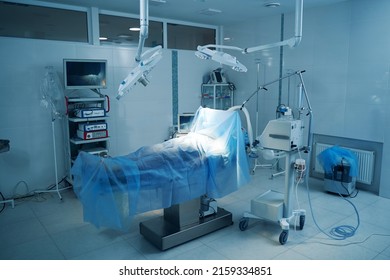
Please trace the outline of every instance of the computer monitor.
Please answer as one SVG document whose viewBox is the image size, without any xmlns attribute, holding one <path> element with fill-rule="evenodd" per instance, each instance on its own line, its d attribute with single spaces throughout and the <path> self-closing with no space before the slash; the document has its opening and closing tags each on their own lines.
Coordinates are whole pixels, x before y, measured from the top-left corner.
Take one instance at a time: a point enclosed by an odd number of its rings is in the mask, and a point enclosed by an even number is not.
<svg viewBox="0 0 390 280">
<path fill-rule="evenodd" d="M 180 113 L 182 114 L 178 114 L 178 133 L 189 133 L 191 128 L 192 122 L 194 118 L 195 114 L 193 113 Z"/>
<path fill-rule="evenodd" d="M 64 81 L 65 89 L 99 89 L 106 88 L 107 70 L 107 60 L 91 59 L 63 59 L 64 75 Z"/>
</svg>

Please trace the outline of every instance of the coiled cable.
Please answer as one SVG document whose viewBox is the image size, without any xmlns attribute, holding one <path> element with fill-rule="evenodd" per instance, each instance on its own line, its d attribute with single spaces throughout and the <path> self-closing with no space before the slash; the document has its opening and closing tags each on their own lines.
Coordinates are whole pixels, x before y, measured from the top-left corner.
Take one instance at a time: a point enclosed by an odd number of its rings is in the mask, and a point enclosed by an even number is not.
<svg viewBox="0 0 390 280">
<path fill-rule="evenodd" d="M 339 196 L 350 204 L 351 204 L 356 214 L 357 220 L 357 225 L 355 226 L 347 225 L 343 225 L 337 226 L 331 229 L 329 233 L 325 232 L 318 224 L 314 215 L 313 207 L 312 206 L 309 187 L 308 180 L 306 180 L 306 185 L 310 210 L 313 220 L 317 228 L 323 233 L 329 237 L 335 240 L 344 240 L 351 237 L 355 235 L 356 232 L 360 225 L 360 217 L 357 209 L 355 205 L 349 200 L 345 198 L 340 194 L 339 195 Z"/>
</svg>

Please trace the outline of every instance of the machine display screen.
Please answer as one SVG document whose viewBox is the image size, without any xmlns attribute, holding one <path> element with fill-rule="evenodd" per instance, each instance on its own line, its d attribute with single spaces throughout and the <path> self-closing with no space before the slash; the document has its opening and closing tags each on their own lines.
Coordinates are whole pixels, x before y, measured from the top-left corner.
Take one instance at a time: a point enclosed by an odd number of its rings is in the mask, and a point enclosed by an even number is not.
<svg viewBox="0 0 390 280">
<path fill-rule="evenodd" d="M 107 60 L 94 60 L 68 59 L 64 59 L 64 84 L 66 89 L 77 89 L 88 88 L 93 89 L 106 88 L 106 72 Z"/>
<path fill-rule="evenodd" d="M 188 133 L 190 130 L 192 122 L 194 118 L 194 114 L 192 113 L 185 113 L 183 114 L 179 114 L 178 119 L 178 132 L 181 133 Z"/>
</svg>

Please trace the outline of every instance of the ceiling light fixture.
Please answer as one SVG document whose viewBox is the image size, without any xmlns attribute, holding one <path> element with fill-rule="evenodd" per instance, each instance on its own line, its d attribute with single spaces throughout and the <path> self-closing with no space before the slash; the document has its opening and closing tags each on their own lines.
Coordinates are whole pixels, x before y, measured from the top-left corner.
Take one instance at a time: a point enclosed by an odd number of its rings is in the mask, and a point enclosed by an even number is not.
<svg viewBox="0 0 390 280">
<path fill-rule="evenodd" d="M 216 15 L 222 13 L 222 11 L 218 9 L 208 8 L 206 9 L 200 10 L 199 13 L 205 15 L 211 16 Z"/>
<path fill-rule="evenodd" d="M 266 3 L 262 6 L 269 8 L 275 8 L 280 6 L 280 3 L 278 2 L 268 2 Z"/>
<path fill-rule="evenodd" d="M 166 4 L 167 1 L 165 0 L 150 0 L 150 4 L 154 6 L 160 6 Z"/>
</svg>

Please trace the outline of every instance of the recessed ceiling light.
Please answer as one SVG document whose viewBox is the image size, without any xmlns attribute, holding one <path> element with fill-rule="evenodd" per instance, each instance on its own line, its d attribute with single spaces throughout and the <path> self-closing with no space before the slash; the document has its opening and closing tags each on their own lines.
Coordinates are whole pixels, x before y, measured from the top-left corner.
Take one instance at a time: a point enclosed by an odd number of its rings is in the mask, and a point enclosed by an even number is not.
<svg viewBox="0 0 390 280">
<path fill-rule="evenodd" d="M 140 31 L 140 28 L 138 27 L 132 27 L 128 29 L 131 31 Z"/>
<path fill-rule="evenodd" d="M 157 6 L 163 5 L 166 4 L 167 1 L 165 0 L 150 0 L 150 5 Z"/>
<path fill-rule="evenodd" d="M 222 11 L 217 9 L 209 8 L 208 9 L 204 9 L 198 12 L 201 14 L 208 15 L 209 15 L 209 16 L 218 14 L 222 13 Z"/>
<path fill-rule="evenodd" d="M 264 4 L 264 7 L 271 8 L 275 8 L 280 6 L 280 3 L 276 2 L 268 2 Z"/>
<path fill-rule="evenodd" d="M 99 40 L 104 41 L 109 39 L 106 37 L 99 37 Z"/>
<path fill-rule="evenodd" d="M 122 38 L 132 38 L 133 36 L 129 34 L 120 34 L 118 35 L 117 36 L 117 37 Z"/>
</svg>

